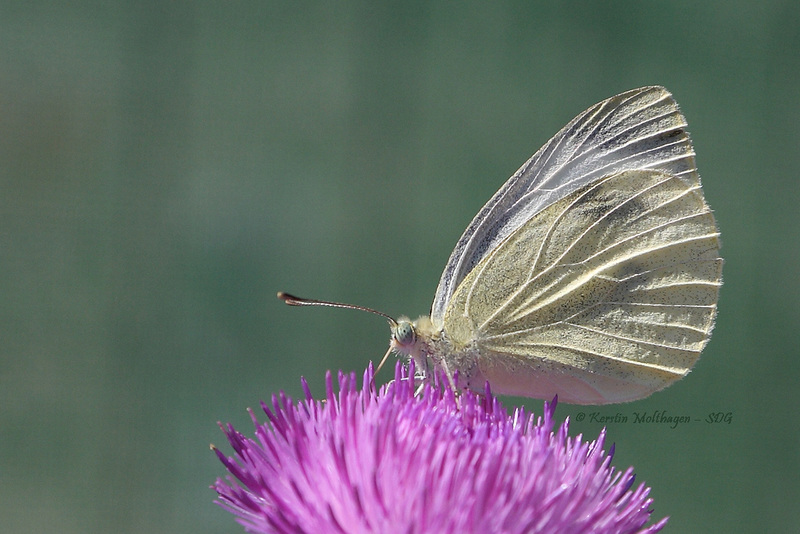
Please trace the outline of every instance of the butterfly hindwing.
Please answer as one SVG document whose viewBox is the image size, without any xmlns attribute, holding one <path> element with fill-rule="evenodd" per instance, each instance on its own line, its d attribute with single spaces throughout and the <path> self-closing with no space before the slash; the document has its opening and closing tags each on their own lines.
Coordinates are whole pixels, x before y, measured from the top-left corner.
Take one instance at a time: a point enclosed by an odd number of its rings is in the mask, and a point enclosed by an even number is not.
<svg viewBox="0 0 800 534">
<path fill-rule="evenodd" d="M 660 171 L 624 171 L 596 180 L 540 211 L 487 254 L 460 283 L 446 311 L 443 327 L 457 347 L 475 343 L 480 354 L 502 355 L 520 378 L 527 365 L 529 372 L 593 373 L 600 382 L 604 375 L 620 382 L 637 382 L 650 393 L 685 375 L 696 361 L 711 332 L 721 277 L 718 231 L 698 184 Z"/>
</svg>

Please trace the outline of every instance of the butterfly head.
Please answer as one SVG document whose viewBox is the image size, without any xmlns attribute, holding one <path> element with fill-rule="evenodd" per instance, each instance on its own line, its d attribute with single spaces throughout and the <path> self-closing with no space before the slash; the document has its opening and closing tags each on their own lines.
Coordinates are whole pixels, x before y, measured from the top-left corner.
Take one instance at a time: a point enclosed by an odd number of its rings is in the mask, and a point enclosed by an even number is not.
<svg viewBox="0 0 800 534">
<path fill-rule="evenodd" d="M 392 334 L 392 344 L 394 349 L 400 352 L 404 352 L 415 344 L 417 336 L 415 328 L 412 322 L 406 318 L 399 318 L 401 319 L 391 326 Z"/>
<path fill-rule="evenodd" d="M 418 364 L 422 364 L 431 353 L 437 336 L 435 328 L 430 318 L 426 316 L 423 316 L 412 322 L 408 317 L 400 317 L 394 323 L 390 322 L 391 332 L 391 350 L 410 357 L 416 360 Z"/>
</svg>

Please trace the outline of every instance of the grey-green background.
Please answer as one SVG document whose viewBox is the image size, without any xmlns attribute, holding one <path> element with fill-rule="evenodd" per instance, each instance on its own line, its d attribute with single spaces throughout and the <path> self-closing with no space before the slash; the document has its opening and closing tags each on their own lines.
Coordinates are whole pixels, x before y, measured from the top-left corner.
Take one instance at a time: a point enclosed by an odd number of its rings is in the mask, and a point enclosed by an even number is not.
<svg viewBox="0 0 800 534">
<path fill-rule="evenodd" d="M 715 336 L 690 377 L 644 401 L 597 410 L 601 415 L 629 417 L 628 422 L 608 425 L 619 468 L 635 465 L 638 479 L 651 485 L 656 517 L 672 516 L 668 532 L 787 532 L 797 527 L 798 477 L 799 266 L 800 3 L 794 2 L 602 2 L 563 3 L 312 3 L 62 2 L 3 3 L 0 13 L 0 511 L 3 532 L 241 533 L 231 516 L 214 505 L 209 484 L 224 471 L 207 444 L 225 445 L 216 421 L 230 421 L 250 434 L 247 409 L 282 388 L 296 397 L 303 374 L 320 393 L 325 369 L 358 370 L 383 354 L 389 335 L 384 320 L 351 311 L 287 308 L 274 298 L 277 290 L 368 305 L 393 314 L 427 314 L 441 269 L 461 232 L 478 209 L 516 168 L 574 115 L 603 98 L 642 85 L 663 84 L 674 93 L 690 124 L 706 195 L 723 233 L 724 281 Z M 658 410 L 704 420 L 711 412 L 732 412 L 731 424 L 633 424 L 633 414 Z M 572 429 L 594 438 L 602 426 L 587 418 Z M 594 411 L 561 405 L 558 418 Z"/>
</svg>

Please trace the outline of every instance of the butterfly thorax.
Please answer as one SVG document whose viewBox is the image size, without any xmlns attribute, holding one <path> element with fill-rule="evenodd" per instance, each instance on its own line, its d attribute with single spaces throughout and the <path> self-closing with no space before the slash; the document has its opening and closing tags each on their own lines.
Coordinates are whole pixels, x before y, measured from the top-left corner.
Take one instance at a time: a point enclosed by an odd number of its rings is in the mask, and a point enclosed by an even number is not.
<svg viewBox="0 0 800 534">
<path fill-rule="evenodd" d="M 418 378 L 427 381 L 432 380 L 437 372 L 443 372 L 451 385 L 455 385 L 454 372 L 458 370 L 458 385 L 462 387 L 483 387 L 484 381 L 478 368 L 478 349 L 475 343 L 457 344 L 450 339 L 442 327 L 435 324 L 429 316 L 422 316 L 412 322 L 408 317 L 400 317 L 392 329 L 391 347 L 396 352 L 409 357 L 414 360 L 418 373 Z"/>
</svg>

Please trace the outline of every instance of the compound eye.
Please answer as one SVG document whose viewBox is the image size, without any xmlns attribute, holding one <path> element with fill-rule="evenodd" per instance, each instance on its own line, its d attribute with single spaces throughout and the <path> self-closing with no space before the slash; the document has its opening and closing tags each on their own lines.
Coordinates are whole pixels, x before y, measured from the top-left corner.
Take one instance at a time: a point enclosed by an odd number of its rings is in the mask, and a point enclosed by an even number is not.
<svg viewBox="0 0 800 534">
<path fill-rule="evenodd" d="M 415 333 L 413 325 L 407 321 L 400 321 L 394 331 L 394 338 L 400 345 L 405 346 L 413 344 L 415 340 Z"/>
</svg>

